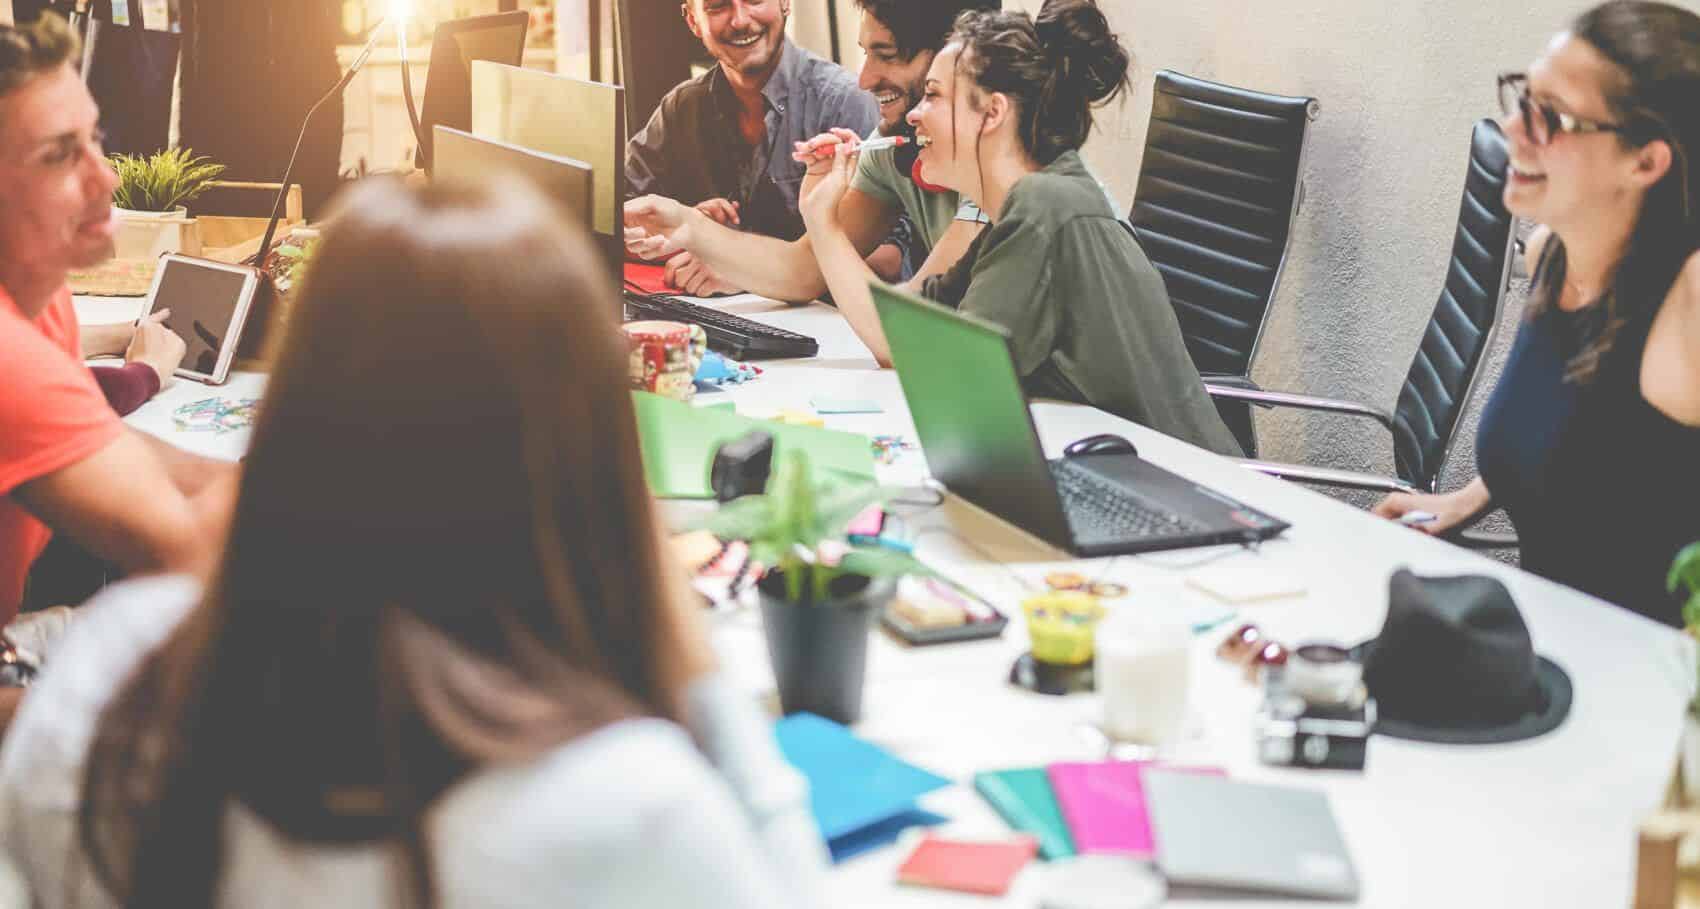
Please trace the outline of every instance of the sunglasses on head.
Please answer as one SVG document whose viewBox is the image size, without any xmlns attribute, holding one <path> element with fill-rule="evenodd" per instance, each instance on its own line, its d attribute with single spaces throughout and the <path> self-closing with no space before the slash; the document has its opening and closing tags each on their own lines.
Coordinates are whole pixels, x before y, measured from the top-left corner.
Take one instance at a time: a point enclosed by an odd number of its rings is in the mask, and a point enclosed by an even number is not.
<svg viewBox="0 0 1700 909">
<path fill-rule="evenodd" d="M 1623 125 L 1579 118 L 1555 109 L 1550 105 L 1534 99 L 1530 93 L 1528 77 L 1521 73 L 1509 73 L 1498 76 L 1498 89 L 1501 108 L 1507 119 L 1520 114 L 1527 139 L 1537 146 L 1545 146 L 1561 133 L 1579 134 L 1620 132 Z"/>
</svg>

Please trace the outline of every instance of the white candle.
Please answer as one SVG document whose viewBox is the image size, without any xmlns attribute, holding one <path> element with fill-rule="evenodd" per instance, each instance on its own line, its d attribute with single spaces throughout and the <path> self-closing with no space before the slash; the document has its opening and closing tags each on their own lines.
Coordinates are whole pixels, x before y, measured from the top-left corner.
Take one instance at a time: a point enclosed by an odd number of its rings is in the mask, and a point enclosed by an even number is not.
<svg viewBox="0 0 1700 909">
<path fill-rule="evenodd" d="M 1153 621 L 1118 612 L 1099 625 L 1096 632 L 1095 681 L 1103 703 L 1105 732 L 1116 740 L 1161 746 L 1179 739 L 1185 731 L 1191 679 L 1191 630 L 1182 624 Z"/>
</svg>

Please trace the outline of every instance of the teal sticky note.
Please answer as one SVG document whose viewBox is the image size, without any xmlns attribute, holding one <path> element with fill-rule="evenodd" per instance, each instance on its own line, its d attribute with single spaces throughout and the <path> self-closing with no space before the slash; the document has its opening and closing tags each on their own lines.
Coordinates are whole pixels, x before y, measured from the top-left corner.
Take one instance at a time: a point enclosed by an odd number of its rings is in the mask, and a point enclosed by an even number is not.
<svg viewBox="0 0 1700 909">
<path fill-rule="evenodd" d="M 811 405 L 816 412 L 823 415 L 883 413 L 883 408 L 877 402 L 861 400 L 822 398 L 815 398 L 811 400 Z"/>
</svg>

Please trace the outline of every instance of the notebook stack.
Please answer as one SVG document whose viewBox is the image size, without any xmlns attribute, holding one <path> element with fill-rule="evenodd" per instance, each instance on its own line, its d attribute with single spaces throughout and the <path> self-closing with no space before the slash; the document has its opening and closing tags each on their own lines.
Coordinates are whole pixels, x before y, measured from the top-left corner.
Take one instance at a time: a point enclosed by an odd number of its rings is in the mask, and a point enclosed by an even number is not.
<svg viewBox="0 0 1700 909">
<path fill-rule="evenodd" d="M 1040 858 L 1054 860 L 1088 854 L 1122 855 L 1153 863 L 1172 884 L 1327 899 L 1356 899 L 1360 893 L 1356 873 L 1325 794 L 1311 790 L 1229 781 L 1218 768 L 1172 767 L 1144 761 L 1103 761 L 990 771 L 975 774 L 975 788 L 1013 828 L 1037 838 Z"/>
</svg>

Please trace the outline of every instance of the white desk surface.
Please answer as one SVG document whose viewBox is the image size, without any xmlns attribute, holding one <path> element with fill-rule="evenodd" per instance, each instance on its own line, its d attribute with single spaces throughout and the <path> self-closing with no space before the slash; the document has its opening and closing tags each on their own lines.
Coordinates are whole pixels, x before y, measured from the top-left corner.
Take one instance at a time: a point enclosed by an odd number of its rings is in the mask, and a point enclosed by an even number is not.
<svg viewBox="0 0 1700 909">
<path fill-rule="evenodd" d="M 1632 899 L 1636 824 L 1660 799 L 1676 753 L 1684 704 L 1695 688 L 1694 651 L 1685 636 L 1613 606 L 1364 513 L 1301 486 L 1256 474 L 1217 456 L 1085 406 L 1041 402 L 1032 408 L 1048 455 L 1086 434 L 1116 431 L 1134 440 L 1144 457 L 1292 522 L 1293 529 L 1255 551 L 1233 551 L 1215 565 L 1297 574 L 1309 590 L 1300 597 L 1244 608 L 1238 613 L 1289 644 L 1314 638 L 1353 643 L 1377 633 L 1386 607 L 1387 578 L 1401 565 L 1422 573 L 1473 572 L 1499 576 L 1516 596 L 1539 650 L 1568 670 L 1576 689 L 1571 714 L 1557 731 L 1531 741 L 1495 746 L 1435 746 L 1374 737 L 1365 773 L 1279 769 L 1256 762 L 1250 724 L 1259 696 L 1212 653 L 1228 626 L 1197 636 L 1190 736 L 1168 758 L 1222 766 L 1236 778 L 1326 789 L 1360 874 L 1363 906 L 1620 907 Z M 1017 603 L 1050 570 L 1062 566 L 1127 583 L 1133 592 L 1110 609 L 1198 609 L 1205 602 L 1183 585 L 1191 565 L 1221 549 L 1079 562 L 955 500 L 912 521 L 925 531 L 916 552 L 930 564 L 987 597 L 1013 618 L 1001 640 L 909 649 L 881 631 L 873 638 L 860 734 L 958 783 L 921 803 L 954 820 L 941 831 L 962 836 L 1005 835 L 1009 829 L 971 788 L 975 771 L 1105 757 L 1105 748 L 1090 725 L 1100 709 L 1096 696 L 1044 697 L 1005 684 L 1008 666 L 1027 646 Z M 894 372 L 880 370 L 840 317 L 826 306 L 788 307 L 749 296 L 716 301 L 715 306 L 817 337 L 823 349 L 815 360 L 762 363 L 766 376 L 731 391 L 743 413 L 807 408 L 813 395 L 876 400 L 886 409 L 882 414 L 826 417 L 831 428 L 916 437 Z M 1036 906 L 1048 866 L 1035 862 L 1001 900 L 894 885 L 895 870 L 908 851 L 904 844 L 851 859 L 832 872 L 843 907 Z M 130 417 L 131 424 L 203 453 L 233 457 L 247 444 L 246 431 L 219 437 L 177 431 L 169 418 L 176 405 L 214 395 L 257 396 L 264 377 L 240 373 L 222 390 L 181 382 Z M 773 691 L 757 612 L 746 610 L 716 617 L 716 641 L 728 669 L 754 692 Z M 132 320 L 139 302 L 83 300 L 78 305 L 85 322 Z M 1315 905 L 1188 892 L 1170 895 L 1174 906 Z M 880 473 L 887 482 L 914 483 L 926 474 L 920 452 L 907 452 Z"/>
</svg>

